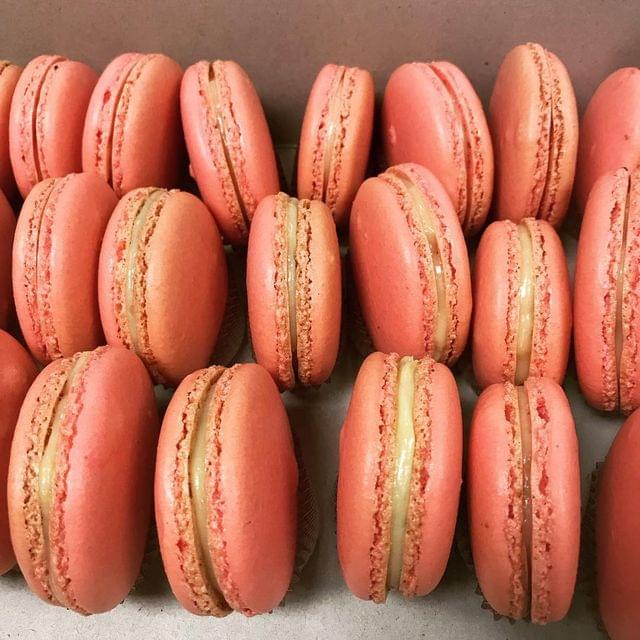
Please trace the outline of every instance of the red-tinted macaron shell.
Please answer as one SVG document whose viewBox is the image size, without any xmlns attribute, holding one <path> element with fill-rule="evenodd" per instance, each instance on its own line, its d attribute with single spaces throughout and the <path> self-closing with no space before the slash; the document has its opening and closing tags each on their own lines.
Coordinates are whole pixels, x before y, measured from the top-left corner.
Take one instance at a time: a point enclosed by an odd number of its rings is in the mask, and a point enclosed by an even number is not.
<svg viewBox="0 0 640 640">
<path fill-rule="evenodd" d="M 12 568 L 15 563 L 15 557 L 11 543 L 9 530 L 6 487 L 11 443 L 19 412 L 26 393 L 37 374 L 37 367 L 26 350 L 9 334 L 0 329 L 0 391 L 2 398 L 0 405 L 0 562 L 0 575 Z"/>
<path fill-rule="evenodd" d="M 258 204 L 266 196 L 279 191 L 279 178 L 274 149 L 265 115 L 257 92 L 246 72 L 234 61 L 217 61 L 213 63 L 201 61 L 186 69 L 181 87 L 181 110 L 183 127 L 193 175 L 198 185 L 202 198 L 214 215 L 225 239 L 233 244 L 246 243 L 248 235 L 247 223 L 251 220 Z M 227 147 L 223 146 L 216 113 L 209 103 L 207 87 L 212 63 L 216 65 L 218 81 L 224 87 L 222 120 L 225 126 L 224 135 Z M 248 220 L 244 220 L 238 202 L 238 193 L 242 198 Z M 233 164 L 231 172 L 227 161 Z"/>
<path fill-rule="evenodd" d="M 97 80 L 97 74 L 87 65 L 58 56 L 45 55 L 35 58 L 25 67 L 15 88 L 11 107 L 9 136 L 12 167 L 19 190 L 23 197 L 41 180 L 80 171 L 82 167 L 81 155 L 83 126 L 90 97 Z"/>
<path fill-rule="evenodd" d="M 7 327 L 13 308 L 11 264 L 12 260 L 12 250 L 14 234 L 16 225 L 16 218 L 8 201 L 0 189 L 0 329 Z"/>
<path fill-rule="evenodd" d="M 9 200 L 13 202 L 18 194 L 10 159 L 9 128 L 11 103 L 14 91 L 22 71 L 21 67 L 6 61 L 0 61 L 0 189 Z"/>
<path fill-rule="evenodd" d="M 42 181 L 31 191 L 24 204 L 17 224 L 13 250 L 13 287 L 18 319 L 25 339 L 33 355 L 41 362 L 47 362 L 59 357 L 68 357 L 79 351 L 92 349 L 105 342 L 99 314 L 97 284 L 99 256 L 103 235 L 112 212 L 117 203 L 116 196 L 106 183 L 94 174 L 82 173 Z"/>
<path fill-rule="evenodd" d="M 219 451 L 218 465 L 219 493 L 210 500 L 221 508 L 222 530 L 210 532 L 217 548 L 224 549 L 228 571 L 224 578 L 225 587 L 232 588 L 235 596 L 250 613 L 268 612 L 279 604 L 289 587 L 293 571 L 296 539 L 296 514 L 297 466 L 287 414 L 274 382 L 264 368 L 255 364 L 240 364 L 227 371 L 218 433 Z M 163 561 L 173 592 L 185 608 L 195 613 L 203 613 L 195 605 L 179 554 L 180 544 L 190 544 L 176 517 L 176 484 L 181 481 L 177 456 L 178 443 L 185 437 L 184 411 L 197 379 L 203 372 L 198 371 L 185 378 L 173 397 L 164 419 L 159 443 L 155 481 L 156 519 Z"/>
<path fill-rule="evenodd" d="M 602 175 L 622 167 L 632 170 L 640 165 L 640 128 L 637 116 L 640 106 L 640 69 L 635 66 L 619 69 L 610 75 L 598 86 L 589 103 L 583 117 L 581 125 L 576 182 L 577 200 L 581 211 L 585 208 L 589 194 L 596 180 Z"/>
<path fill-rule="evenodd" d="M 66 560 L 59 570 L 64 578 L 63 591 L 72 595 L 74 607 L 88 613 L 99 613 L 113 608 L 126 596 L 139 573 L 145 547 L 152 505 L 152 485 L 158 422 L 153 389 L 144 366 L 134 354 L 120 347 L 102 347 L 90 354 L 83 378 L 81 397 L 70 415 L 73 425 L 72 432 L 58 445 L 56 461 L 66 460 L 64 492 L 54 493 L 52 509 L 61 514 L 61 530 L 53 534 Z M 46 599 L 39 578 L 33 573 L 34 550 L 30 548 L 23 510 L 28 459 L 27 453 L 33 445 L 31 420 L 41 392 L 50 377 L 60 372 L 66 360 L 57 360 L 43 370 L 30 388 L 21 411 L 12 447 L 9 474 L 9 506 L 11 533 L 18 562 L 29 585 L 41 597 Z"/>
<path fill-rule="evenodd" d="M 640 627 L 640 549 L 638 545 L 638 532 L 640 528 L 640 506 L 636 489 L 640 483 L 640 414 L 637 410 L 627 420 L 617 434 L 598 477 L 596 516 L 596 535 L 597 585 L 600 614 L 611 640 L 634 640 Z"/>
</svg>

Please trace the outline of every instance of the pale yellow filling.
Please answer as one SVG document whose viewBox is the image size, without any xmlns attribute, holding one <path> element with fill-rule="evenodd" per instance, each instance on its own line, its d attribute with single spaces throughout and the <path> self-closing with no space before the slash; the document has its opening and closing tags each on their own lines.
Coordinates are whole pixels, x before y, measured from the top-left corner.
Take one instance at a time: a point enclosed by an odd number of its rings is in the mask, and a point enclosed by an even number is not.
<svg viewBox="0 0 640 640">
<path fill-rule="evenodd" d="M 400 362 L 398 379 L 395 448 L 395 467 L 392 500 L 391 527 L 391 539 L 387 573 L 387 588 L 398 588 L 400 582 L 402 570 L 405 538 L 410 494 L 415 442 L 413 414 L 414 402 L 415 371 L 417 363 L 412 357 L 403 357 Z"/>
<path fill-rule="evenodd" d="M 525 224 L 519 224 L 518 231 L 520 250 L 520 277 L 518 295 L 519 309 L 517 335 L 515 385 L 521 385 L 529 375 L 533 339 L 535 304 L 533 245 L 531 235 Z"/>
<path fill-rule="evenodd" d="M 531 557 L 532 535 L 532 503 L 531 480 L 532 436 L 531 419 L 527 392 L 524 386 L 518 386 L 517 391 L 519 423 L 521 446 L 523 481 L 522 501 L 523 517 L 523 548 L 522 553 L 527 570 L 529 587 L 531 582 Z"/>
<path fill-rule="evenodd" d="M 205 572 L 211 586 L 220 591 L 208 546 L 208 519 L 206 477 L 206 464 L 207 436 L 208 426 L 213 422 L 213 393 L 214 383 L 202 401 L 196 420 L 192 436 L 189 460 L 189 482 L 194 524 L 195 542 L 198 554 L 205 567 Z"/>
<path fill-rule="evenodd" d="M 340 123 L 340 115 L 342 103 L 342 88 L 344 83 L 345 69 L 339 69 L 340 76 L 336 90 L 329 96 L 328 111 L 326 123 L 327 129 L 325 136 L 325 142 L 323 156 L 323 175 L 322 200 L 326 201 L 328 187 L 331 171 L 331 165 L 335 144 L 336 136 Z"/>
<path fill-rule="evenodd" d="M 53 412 L 45 439 L 44 448 L 38 470 L 38 501 L 40 509 L 45 553 L 50 561 L 49 549 L 51 513 L 53 505 L 56 469 L 56 455 L 60 438 L 60 430 L 64 421 L 69 398 L 68 394 L 75 376 L 85 365 L 89 357 L 89 353 L 83 353 L 77 359 L 70 370 Z M 64 594 L 58 587 L 56 581 L 49 579 L 49 586 L 55 598 L 60 602 L 64 602 Z M 49 566 L 49 573 L 55 573 L 54 567 Z"/>
<path fill-rule="evenodd" d="M 150 193 L 136 214 L 132 227 L 126 257 L 125 304 L 125 312 L 132 345 L 134 351 L 140 352 L 139 335 L 140 312 L 138 299 L 136 295 L 137 266 L 143 242 L 146 223 L 149 215 L 164 192 L 160 189 Z"/>
<path fill-rule="evenodd" d="M 436 324 L 434 332 L 433 349 L 431 356 L 438 362 L 443 356 L 447 342 L 448 328 L 448 313 L 446 301 L 446 286 L 443 262 L 437 239 L 437 230 L 435 217 L 426 200 L 420 188 L 410 179 L 404 175 L 394 174 L 399 177 L 412 200 L 415 213 L 429 244 L 433 264 L 437 303 L 436 316 Z"/>
<path fill-rule="evenodd" d="M 297 237 L 297 222 L 298 200 L 294 198 L 290 198 L 288 202 L 286 226 L 287 248 L 287 279 L 289 320 L 290 338 L 292 358 L 296 354 L 297 346 L 296 287 L 296 259 Z"/>
</svg>

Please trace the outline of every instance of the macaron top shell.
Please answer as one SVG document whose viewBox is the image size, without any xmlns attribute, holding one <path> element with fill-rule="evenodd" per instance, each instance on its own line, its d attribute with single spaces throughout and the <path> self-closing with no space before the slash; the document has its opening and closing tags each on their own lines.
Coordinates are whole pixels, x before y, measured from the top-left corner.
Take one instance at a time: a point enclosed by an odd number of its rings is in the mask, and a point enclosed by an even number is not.
<svg viewBox="0 0 640 640">
<path fill-rule="evenodd" d="M 337 225 L 347 223 L 352 202 L 357 190 L 364 178 L 368 160 L 373 126 L 374 108 L 374 83 L 370 72 L 356 67 L 328 64 L 323 67 L 314 81 L 307 104 L 302 126 L 298 155 L 297 176 L 298 195 L 302 198 L 322 200 L 327 203 Z"/>
<path fill-rule="evenodd" d="M 246 73 L 236 62 L 217 60 L 213 62 L 201 61 L 186 69 L 181 87 L 181 108 L 184 131 L 193 176 L 198 184 L 202 198 L 214 215 L 225 239 L 233 244 L 243 244 L 247 242 L 249 226 L 257 205 L 266 195 L 278 193 L 279 177 L 274 149 L 265 115 L 257 91 Z"/>
<path fill-rule="evenodd" d="M 27 197 L 18 220 L 13 252 L 13 286 L 17 313 L 22 332 L 33 355 L 41 362 L 48 362 L 59 357 L 68 357 L 80 350 L 89 350 L 105 342 L 100 320 L 97 291 L 98 264 L 102 238 L 112 212 L 117 203 L 116 196 L 106 183 L 94 174 L 82 173 L 44 180 L 36 185 Z"/>
<path fill-rule="evenodd" d="M 120 344 L 132 349 L 143 359 L 156 382 L 174 386 L 189 373 L 208 364 L 215 345 L 225 308 L 227 296 L 227 271 L 222 243 L 213 219 L 203 203 L 193 195 L 181 191 L 150 188 L 132 190 L 117 205 L 106 229 L 101 250 L 98 283 L 100 312 L 107 342 L 111 344 Z"/>
<path fill-rule="evenodd" d="M 52 177 L 58 177 L 81 170 L 82 164 L 81 156 L 83 127 L 88 104 L 97 80 L 97 74 L 87 65 L 56 55 L 43 55 L 34 59 L 25 67 L 15 88 L 11 107 L 9 136 L 11 161 L 17 185 L 24 198 L 39 181 Z"/>
<path fill-rule="evenodd" d="M 441 184 L 430 172 L 419 165 L 409 163 L 390 168 L 386 172 L 364 182 L 354 201 L 350 225 L 350 250 L 355 280 L 364 319 L 377 350 L 421 357 L 427 354 L 449 365 L 455 362 L 466 345 L 471 315 L 471 285 L 467 250 L 458 218 L 449 198 Z"/>
<path fill-rule="evenodd" d="M 0 330 L 0 387 L 2 395 L 2 403 L 0 403 L 0 486 L 2 490 L 0 494 L 0 575 L 5 573 L 15 565 L 15 558 L 9 532 L 6 486 L 11 444 L 18 415 L 26 393 L 37 374 L 37 367 L 26 350 L 9 334 L 4 331 Z"/>
<path fill-rule="evenodd" d="M 367 357 L 358 373 L 348 411 L 340 436 L 340 461 L 337 496 L 337 538 L 338 552 L 344 578 L 351 591 L 360 598 L 384 602 L 388 588 L 392 535 L 394 468 L 397 462 L 395 443 L 399 404 L 398 391 L 401 358 L 395 354 L 388 355 L 377 352 Z M 397 588 L 407 597 L 427 594 L 435 588 L 443 575 L 449 556 L 456 520 L 461 479 L 462 447 L 462 424 L 459 400 L 454 378 L 446 367 L 426 357 L 415 365 L 414 379 L 413 422 L 415 441 L 401 570 Z"/>
<path fill-rule="evenodd" d="M 9 127 L 11 103 L 14 91 L 22 71 L 22 68 L 8 61 L 0 60 L 0 189 L 9 200 L 13 201 L 17 195 L 17 187 L 11 165 L 9 149 Z"/>
<path fill-rule="evenodd" d="M 588 196 L 596 180 L 602 175 L 623 167 L 633 170 L 640 164 L 640 127 L 637 116 L 640 105 L 640 69 L 636 67 L 620 68 L 610 75 L 598 86 L 587 107 L 582 120 L 581 127 L 576 180 L 576 195 L 581 212 L 586 205 Z"/>
<path fill-rule="evenodd" d="M 298 472 L 287 415 L 274 382 L 264 368 L 255 364 L 240 364 L 228 369 L 213 367 L 193 373 L 182 382 L 172 399 L 164 419 L 158 449 L 158 460 L 155 479 L 156 519 L 163 561 L 173 592 L 184 607 L 196 614 L 221 616 L 234 609 L 248 615 L 270 611 L 280 603 L 290 585 L 294 563 L 296 536 L 296 497 Z M 197 429 L 206 428 L 206 541 L 199 540 L 190 489 L 189 467 Z M 204 554 L 208 554 L 217 586 L 209 579 Z M 201 413 L 209 402 L 213 408 L 208 418 Z"/>
<path fill-rule="evenodd" d="M 640 325 L 637 319 L 638 272 L 640 261 L 640 169 L 631 172 L 623 168 L 603 175 L 597 180 L 589 197 L 582 223 L 576 258 L 574 301 L 576 366 L 581 390 L 589 404 L 603 410 L 619 410 L 628 413 L 640 405 L 640 371 L 637 365 L 637 345 L 640 338 Z"/>
<path fill-rule="evenodd" d="M 20 569 L 32 590 L 43 599 L 85 614 L 107 611 L 115 606 L 127 595 L 139 572 L 145 546 L 150 514 L 154 450 L 158 421 L 152 386 L 142 363 L 131 352 L 119 347 L 102 347 L 94 351 L 55 361 L 41 372 L 29 390 L 20 414 L 12 446 L 8 488 L 11 535 Z M 54 415 L 60 418 L 50 476 L 44 477 L 48 447 L 46 435 L 55 423 Z M 48 480 L 51 492 L 48 512 L 45 516 L 43 489 Z"/>
<path fill-rule="evenodd" d="M 490 103 L 490 123 L 496 160 L 495 206 L 498 217 L 518 221 L 525 217 L 536 217 L 544 219 L 556 226 L 562 222 L 568 206 L 574 179 L 578 139 L 578 121 L 576 101 L 570 78 L 562 62 L 552 53 L 534 42 L 515 47 L 507 54 L 499 69 Z"/>
<path fill-rule="evenodd" d="M 632 640 L 636 638 L 640 622 L 640 612 L 638 605 L 640 598 L 640 555 L 637 538 L 640 527 L 640 508 L 636 489 L 640 481 L 640 414 L 637 410 L 627 420 L 617 434 L 598 477 L 598 485 L 596 515 L 596 534 L 597 586 L 600 614 L 610 638 L 617 640 Z"/>
<path fill-rule="evenodd" d="M 134 188 L 156 185 L 161 188 L 175 186 L 179 178 L 183 157 L 179 105 L 179 93 L 182 71 L 177 62 L 162 54 L 125 53 L 114 59 L 106 68 L 100 77 L 89 102 L 82 141 L 82 166 L 84 171 L 97 173 L 111 185 L 119 198 Z"/>
<path fill-rule="evenodd" d="M 13 240 L 16 224 L 16 218 L 8 202 L 0 189 L 0 328 L 6 328 L 9 322 L 13 307 L 13 302 L 11 278 L 11 261 Z"/>
<path fill-rule="evenodd" d="M 248 305 L 252 342 L 257 361 L 269 371 L 281 388 L 288 389 L 295 387 L 296 380 L 305 385 L 319 385 L 329 377 L 336 361 L 340 338 L 341 306 L 341 269 L 339 248 L 335 225 L 326 205 L 319 201 L 297 200 L 281 193 L 276 196 L 269 196 L 261 202 L 256 212 L 250 236 L 247 260 L 247 283 Z M 293 265 L 289 265 L 289 228 L 289 207 L 294 207 L 296 244 Z M 290 269 L 293 282 L 294 300 L 290 300 L 291 290 L 288 279 Z"/>
<path fill-rule="evenodd" d="M 563 381 L 568 361 L 572 322 L 571 295 L 566 259 L 560 238 L 551 225 L 546 221 L 526 218 L 519 225 L 507 220 L 493 222 L 484 232 L 477 250 L 474 266 L 474 294 L 473 363 L 476 380 L 482 388 L 496 382 L 509 381 L 519 385 L 529 376 L 547 376 L 559 383 Z"/>
<path fill-rule="evenodd" d="M 515 387 L 510 383 L 491 385 L 481 394 L 475 407 L 471 424 L 467 476 L 471 541 L 476 574 L 484 596 L 497 613 L 516 619 L 529 616 L 533 622 L 542 624 L 564 618 L 571 603 L 576 577 L 580 536 L 580 476 L 577 437 L 568 401 L 559 385 L 546 378 L 529 378 L 522 387 Z M 525 403 L 529 416 L 530 452 L 525 451 L 521 398 Z M 524 389 L 524 398 L 518 395 Z"/>
<path fill-rule="evenodd" d="M 490 205 L 493 186 L 493 152 L 488 125 L 480 100 L 468 79 L 459 68 L 447 61 L 438 61 L 429 63 L 407 63 L 397 68 L 390 77 L 385 90 L 382 111 L 382 132 L 385 156 L 390 165 L 413 161 L 424 166 L 441 181 L 451 199 L 466 236 L 471 235 L 483 225 Z"/>
</svg>

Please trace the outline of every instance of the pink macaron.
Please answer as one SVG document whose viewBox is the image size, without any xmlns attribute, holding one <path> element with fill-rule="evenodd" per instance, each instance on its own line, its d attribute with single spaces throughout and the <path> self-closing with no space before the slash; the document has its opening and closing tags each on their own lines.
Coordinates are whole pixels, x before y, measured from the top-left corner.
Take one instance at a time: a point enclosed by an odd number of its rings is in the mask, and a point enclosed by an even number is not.
<svg viewBox="0 0 640 640">
<path fill-rule="evenodd" d="M 531 377 L 521 386 L 505 383 L 492 384 L 479 397 L 472 417 L 468 454 L 467 483 L 470 536 L 476 573 L 482 593 L 495 612 L 513 619 L 528 618 L 537 625 L 559 620 L 567 614 L 573 595 L 577 572 L 580 537 L 580 476 L 578 442 L 569 403 L 561 387 L 551 379 Z"/>
<path fill-rule="evenodd" d="M 97 82 L 97 74 L 87 65 L 56 55 L 43 55 L 34 59 L 25 67 L 15 88 L 11 106 L 9 135 L 11 164 L 20 193 L 24 198 L 36 184 L 44 179 L 61 176 L 82 170 L 82 136 L 85 117 L 91 94 Z"/>
<path fill-rule="evenodd" d="M 297 177 L 297 190 L 300 198 L 321 200 L 326 203 L 337 225 L 343 225 L 348 222 L 351 205 L 356 192 L 364 178 L 368 160 L 372 134 L 374 110 L 374 83 L 370 72 L 359 68 L 333 64 L 328 64 L 323 67 L 314 81 L 307 104 L 303 121 L 298 152 Z"/>
<path fill-rule="evenodd" d="M 632 172 L 622 168 L 603 175 L 596 181 L 589 197 L 583 218 L 577 250 L 574 294 L 575 356 L 580 388 L 588 403 L 598 409 L 610 411 L 618 409 L 626 414 L 640 406 L 640 368 L 638 360 L 638 343 L 640 339 L 640 319 L 638 315 L 638 299 L 640 292 L 640 168 Z"/>
<path fill-rule="evenodd" d="M 298 382 L 304 385 L 318 385 L 327 380 L 333 369 L 337 357 L 340 338 L 341 304 L 341 273 L 340 254 L 335 225 L 327 206 L 320 201 L 300 200 L 282 193 L 265 198 L 258 207 L 250 233 L 247 258 L 247 289 L 250 330 L 256 360 L 268 370 L 282 389 L 291 389 Z"/>
<path fill-rule="evenodd" d="M 396 589 L 406 597 L 427 595 L 437 586 L 444 572 L 450 554 L 457 514 L 462 472 L 462 421 L 460 403 L 454 377 L 447 368 L 428 357 L 419 360 L 376 352 L 366 358 L 358 374 L 346 418 L 340 436 L 340 454 L 337 496 L 337 542 L 339 559 L 346 584 L 357 597 L 383 603 L 389 589 Z"/>
<path fill-rule="evenodd" d="M 168 187 L 177 186 L 182 170 L 184 152 L 180 122 L 179 95 L 182 70 L 174 60 L 162 54 L 125 53 L 114 59 L 106 68 L 98 80 L 88 106 L 82 141 L 82 166 L 84 171 L 97 173 L 111 185 L 119 198 L 134 188 L 147 186 Z"/>
<path fill-rule="evenodd" d="M 382 137 L 386 161 L 392 165 L 408 162 L 421 164 L 431 171 L 441 182 L 451 199 L 465 234 L 470 235 L 479 230 L 487 217 L 493 189 L 494 163 L 491 139 L 487 122 L 480 99 L 466 76 L 458 67 L 446 60 L 427 63 L 413 62 L 398 67 L 390 77 L 385 90 L 382 108 Z"/>
<path fill-rule="evenodd" d="M 597 589 L 600 613 L 609 638 L 613 640 L 636 640 L 640 627 L 640 548 L 638 544 L 638 532 L 640 528 L 640 505 L 637 489 L 640 484 L 640 412 L 635 411 L 627 420 L 617 434 L 598 477 L 596 516 L 596 531 Z"/>
<path fill-rule="evenodd" d="M 490 120 L 496 164 L 496 175 L 494 205 L 498 218 L 518 221 L 525 217 L 543 218 L 555 226 L 561 225 L 568 207 L 574 179 L 578 140 L 578 119 L 576 101 L 571 81 L 565 66 L 554 54 L 534 42 L 515 47 L 509 52 L 501 64 L 490 101 Z"/>
<path fill-rule="evenodd" d="M 16 224 L 16 218 L 12 208 L 0 189 L 0 329 L 7 328 L 13 309 L 12 280 L 12 251 L 14 235 Z"/>
<path fill-rule="evenodd" d="M 596 180 L 602 175 L 622 167 L 632 170 L 640 165 L 640 128 L 637 123 L 640 106 L 640 69 L 636 67 L 620 68 L 607 77 L 598 87 L 591 99 L 584 114 L 581 125 L 576 182 L 577 199 L 581 210 L 586 206 L 588 196 Z"/>
<path fill-rule="evenodd" d="M 155 482 L 156 523 L 164 567 L 175 596 L 186 609 L 195 614 L 221 617 L 233 610 L 249 615 L 268 612 L 281 602 L 291 583 L 296 547 L 298 469 L 287 415 L 277 388 L 268 372 L 258 364 L 240 364 L 229 368 L 213 367 L 190 374 L 176 390 L 164 417 L 158 448 Z"/>
<path fill-rule="evenodd" d="M 0 189 L 9 200 L 13 202 L 16 198 L 18 192 L 11 164 L 9 136 L 11 103 L 14 92 L 22 71 L 22 68 L 5 60 L 0 60 Z"/>
<path fill-rule="evenodd" d="M 11 537 L 19 566 L 29 586 L 41 599 L 84 614 L 104 612 L 114 607 L 125 598 L 139 573 L 145 547 L 152 506 L 153 472 L 158 421 L 152 385 L 144 366 L 136 356 L 126 349 L 106 346 L 53 362 L 39 374 L 27 394 L 20 413 L 12 445 L 8 481 L 8 502 Z"/>
<path fill-rule="evenodd" d="M 27 352 L 10 334 L 0 330 L 0 391 L 2 398 L 0 405 L 0 562 L 0 575 L 4 574 L 15 565 L 16 560 L 10 538 L 6 489 L 11 443 L 20 409 L 26 394 L 37 373 L 36 365 Z"/>
<path fill-rule="evenodd" d="M 274 149 L 265 115 L 257 92 L 246 72 L 234 61 L 217 60 L 212 62 L 201 61 L 189 67 L 185 72 L 181 88 L 181 111 L 185 137 L 192 172 L 204 201 L 212 212 L 225 239 L 232 244 L 246 244 L 251 220 L 260 201 L 266 196 L 279 192 L 279 178 Z"/>
<path fill-rule="evenodd" d="M 155 382 L 175 386 L 188 374 L 207 365 L 213 352 L 225 309 L 227 297 L 227 270 L 222 242 L 214 221 L 204 204 L 196 197 L 186 192 L 149 187 L 133 190 L 120 200 L 108 224 L 101 249 L 98 280 L 100 315 L 108 344 L 123 345 L 135 351 L 146 364 Z"/>
<path fill-rule="evenodd" d="M 476 379 L 481 388 L 497 382 L 507 381 L 519 385 L 530 376 L 547 376 L 561 384 L 564 378 L 568 360 L 572 326 L 570 285 L 566 260 L 561 241 L 551 225 L 546 221 L 526 218 L 517 224 L 509 220 L 496 221 L 489 226 L 483 234 L 476 253 L 474 268 L 473 366 Z"/>
<path fill-rule="evenodd" d="M 468 255 L 462 230 L 454 207 L 443 186 L 427 169 L 415 164 L 404 164 L 389 168 L 386 172 L 364 182 L 355 199 L 350 222 L 350 249 L 353 272 L 364 319 L 376 349 L 417 357 L 429 355 L 439 362 L 453 364 L 465 348 L 469 330 L 472 302 Z"/>
<path fill-rule="evenodd" d="M 111 214 L 117 203 L 117 198 L 109 186 L 94 173 L 68 174 L 62 178 L 51 178 L 38 183 L 26 198 L 17 224 L 13 250 L 13 288 L 18 320 L 27 345 L 37 360 L 45 363 L 60 357 L 68 357 L 81 350 L 90 350 L 105 343 L 99 314 L 97 281 L 100 250 L 103 236 Z"/>
</svg>

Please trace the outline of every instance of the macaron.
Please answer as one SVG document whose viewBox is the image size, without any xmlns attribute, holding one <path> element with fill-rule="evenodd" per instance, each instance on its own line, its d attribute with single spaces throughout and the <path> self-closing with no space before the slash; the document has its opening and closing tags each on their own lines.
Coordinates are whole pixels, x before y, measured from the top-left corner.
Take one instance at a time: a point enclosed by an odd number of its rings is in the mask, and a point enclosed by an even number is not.
<svg viewBox="0 0 640 640">
<path fill-rule="evenodd" d="M 117 205 L 108 223 L 101 248 L 98 281 L 100 315 L 108 344 L 123 345 L 137 353 L 147 366 L 155 382 L 174 387 L 188 374 L 207 365 L 212 355 L 226 306 L 228 281 L 223 245 L 214 221 L 206 207 L 198 198 L 186 192 L 149 187 L 130 191 Z"/>
<path fill-rule="evenodd" d="M 250 332 L 256 360 L 268 370 L 281 389 L 292 389 L 298 381 L 303 385 L 319 385 L 329 377 L 336 361 L 340 338 L 341 306 L 341 265 L 336 229 L 328 207 L 320 201 L 300 200 L 281 193 L 266 198 L 258 205 L 250 233 L 247 258 L 247 289 Z"/>
<path fill-rule="evenodd" d="M 587 199 L 595 182 L 601 175 L 623 167 L 633 170 L 640 165 L 640 129 L 637 125 L 637 115 L 640 108 L 640 69 L 634 66 L 616 70 L 600 84 L 589 102 L 581 123 L 581 127 L 576 180 L 576 193 L 581 212 L 586 205 Z"/>
<path fill-rule="evenodd" d="M 364 319 L 376 350 L 420 357 L 429 355 L 439 362 L 453 364 L 464 349 L 468 336 L 472 305 L 471 285 L 467 250 L 461 226 L 454 207 L 443 186 L 431 172 L 417 164 L 407 163 L 390 168 L 378 176 L 364 181 L 354 201 L 350 224 L 350 252 L 354 278 Z"/>
<path fill-rule="evenodd" d="M 10 538 L 6 489 L 11 443 L 19 412 L 25 396 L 30 386 L 37 374 L 37 368 L 27 351 L 9 334 L 4 331 L 0 330 L 0 392 L 2 396 L 2 402 L 0 406 L 0 488 L 0 556 L 0 575 L 4 574 L 14 566 L 16 561 Z"/>
<path fill-rule="evenodd" d="M 322 200 L 326 203 L 338 226 L 348 223 L 350 209 L 356 192 L 364 178 L 369 156 L 373 125 L 374 107 L 374 83 L 370 72 L 359 68 L 327 63 L 320 71 L 313 84 L 308 100 L 304 116 L 298 150 L 297 177 L 298 197 L 306 199 Z"/>
<path fill-rule="evenodd" d="M 446 568 L 455 529 L 461 483 L 462 451 L 462 424 L 461 409 L 455 380 L 449 369 L 427 357 L 420 359 L 376 352 L 367 357 L 358 374 L 340 438 L 339 471 L 337 494 L 337 546 L 342 572 L 349 589 L 358 597 L 384 603 L 389 589 L 395 589 L 407 598 L 426 595 L 437 586 Z"/>
<path fill-rule="evenodd" d="M 491 136 L 480 99 L 465 74 L 455 65 L 446 61 L 435 61 L 427 63 L 417 62 L 403 64 L 392 73 L 385 89 L 382 107 L 382 139 L 386 160 L 391 165 L 409 162 L 421 164 L 431 171 L 441 182 L 451 199 L 465 234 L 472 235 L 483 226 L 490 206 L 493 187 L 494 163 Z"/>
<path fill-rule="evenodd" d="M 11 261 L 12 263 L 12 250 L 14 235 L 16 224 L 16 218 L 12 208 L 0 189 L 0 328 L 7 328 L 12 313 L 13 307 Z"/>
<path fill-rule="evenodd" d="M 8 502 L 11 537 L 20 569 L 32 591 L 43 600 L 85 614 L 105 612 L 125 598 L 138 575 L 143 557 L 152 506 L 153 472 L 158 425 L 153 389 L 146 370 L 138 358 L 125 348 L 107 346 L 54 361 L 40 373 L 28 391 L 19 416 L 12 445 L 8 481 Z"/>
<path fill-rule="evenodd" d="M 15 88 L 22 72 L 22 68 L 6 60 L 0 60 L 0 189 L 10 201 L 14 201 L 18 194 L 10 158 L 9 129 L 11 103 Z"/>
<path fill-rule="evenodd" d="M 627 420 L 618 432 L 604 464 L 599 470 L 596 509 L 596 539 L 597 589 L 600 614 L 609 637 L 613 640 L 636 640 L 640 623 L 640 549 L 638 545 L 638 532 L 640 528 L 640 507 L 637 491 L 640 481 L 640 413 L 636 410 Z"/>
<path fill-rule="evenodd" d="M 13 250 L 13 288 L 18 319 L 25 341 L 36 359 L 44 363 L 62 357 L 68 357 L 81 350 L 91 350 L 105 342 L 99 313 L 97 279 L 100 250 L 104 233 L 117 199 L 110 187 L 95 174 L 81 173 L 43 180 L 31 190 L 25 201 L 17 224 Z"/>
<path fill-rule="evenodd" d="M 25 197 L 36 184 L 44 179 L 62 176 L 82 170 L 82 136 L 85 117 L 90 98 L 97 81 L 97 75 L 88 65 L 57 55 L 43 55 L 35 58 L 25 67 L 15 88 L 11 105 L 9 124 L 10 157 L 14 175 L 21 195 Z"/>
<path fill-rule="evenodd" d="M 640 339 L 640 322 L 637 315 L 640 290 L 640 168 L 632 171 L 622 168 L 601 176 L 595 183 L 587 202 L 577 247 L 574 294 L 574 337 L 576 366 L 580 388 L 588 403 L 598 409 L 608 411 L 619 410 L 627 414 L 640 405 L 640 369 L 638 365 L 637 346 Z"/>
<path fill-rule="evenodd" d="M 578 119 L 576 101 L 571 81 L 565 66 L 554 54 L 534 42 L 515 47 L 509 52 L 501 64 L 490 101 L 490 121 L 495 159 L 494 207 L 498 218 L 518 221 L 525 217 L 541 218 L 556 226 L 562 223 L 568 207 L 574 179 L 578 140 Z"/>
<path fill-rule="evenodd" d="M 525 218 L 520 223 L 504 220 L 493 222 L 483 233 L 475 257 L 473 281 L 474 285 L 474 311 L 472 341 L 473 366 L 476 379 L 481 388 L 497 382 L 510 382 L 520 386 L 529 376 L 546 376 L 562 384 L 566 370 L 571 339 L 571 293 L 566 259 L 560 238 L 548 221 Z"/>
<path fill-rule="evenodd" d="M 213 214 L 226 241 L 235 244 L 246 244 L 251 220 L 259 203 L 265 196 L 276 194 L 280 186 L 275 153 L 269 129 L 259 96 L 247 73 L 234 61 L 217 60 L 210 62 L 202 60 L 189 67 L 184 74 L 180 94 L 182 121 L 192 174 L 196 181 L 203 200 Z"/>
<path fill-rule="evenodd" d="M 106 68 L 99 79 L 89 101 L 82 139 L 82 166 L 84 171 L 97 173 L 111 185 L 118 197 L 135 188 L 148 186 L 169 187 L 177 186 L 181 173 L 184 153 L 180 120 L 179 95 L 182 70 L 174 60 L 162 54 L 125 53 L 114 59 Z"/>
<path fill-rule="evenodd" d="M 227 369 L 215 366 L 192 373 L 179 386 L 170 403 L 163 421 L 158 448 L 155 478 L 155 512 L 161 553 L 166 573 L 175 596 L 188 611 L 201 615 L 225 616 L 234 609 L 248 616 L 270 611 L 281 602 L 291 583 L 295 556 L 298 471 L 288 418 L 277 388 L 268 372 L 258 364 L 240 364 Z"/>
<path fill-rule="evenodd" d="M 483 595 L 495 612 L 513 619 L 529 618 L 533 623 L 542 624 L 562 619 L 567 613 L 572 600 L 577 572 L 580 538 L 580 476 L 578 442 L 569 403 L 561 387 L 551 379 L 530 377 L 519 387 L 509 382 L 490 385 L 479 397 L 472 416 L 468 452 L 467 485 L 470 537 L 476 573 Z"/>
</svg>

